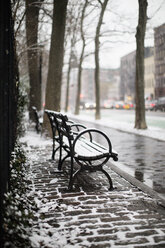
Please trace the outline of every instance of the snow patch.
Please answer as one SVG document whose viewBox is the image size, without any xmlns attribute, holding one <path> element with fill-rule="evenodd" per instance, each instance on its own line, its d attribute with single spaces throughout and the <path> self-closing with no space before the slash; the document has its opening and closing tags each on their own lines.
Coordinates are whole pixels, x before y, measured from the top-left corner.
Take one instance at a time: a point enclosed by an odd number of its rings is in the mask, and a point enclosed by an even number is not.
<svg viewBox="0 0 165 248">
<path fill-rule="evenodd" d="M 48 183 L 53 184 L 55 183 L 59 180 L 57 178 L 53 179 Z"/>
</svg>

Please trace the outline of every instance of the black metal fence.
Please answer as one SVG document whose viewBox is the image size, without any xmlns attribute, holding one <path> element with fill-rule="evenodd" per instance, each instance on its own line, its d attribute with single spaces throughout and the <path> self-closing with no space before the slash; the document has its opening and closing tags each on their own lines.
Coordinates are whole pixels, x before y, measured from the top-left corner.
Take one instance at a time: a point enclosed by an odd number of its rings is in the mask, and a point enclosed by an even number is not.
<svg viewBox="0 0 165 248">
<path fill-rule="evenodd" d="M 0 3 L 0 247 L 3 247 L 3 230 L 2 226 L 3 220 L 2 216 L 3 206 L 3 196 L 10 186 L 9 183 L 10 172 L 9 167 L 11 152 L 13 151 L 14 147 L 16 132 L 16 121 L 17 97 L 16 74 L 17 76 L 16 69 L 16 65 L 15 60 L 13 26 L 11 11 L 11 4 L 10 0 L 1 0 Z"/>
</svg>

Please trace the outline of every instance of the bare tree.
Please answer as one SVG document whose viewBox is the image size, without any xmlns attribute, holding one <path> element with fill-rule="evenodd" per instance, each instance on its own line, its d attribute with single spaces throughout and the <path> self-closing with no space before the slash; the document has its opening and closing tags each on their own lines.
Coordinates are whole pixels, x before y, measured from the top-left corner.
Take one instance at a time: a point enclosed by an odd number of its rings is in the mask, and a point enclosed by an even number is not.
<svg viewBox="0 0 165 248">
<path fill-rule="evenodd" d="M 63 61 L 64 47 L 64 39 L 65 27 L 66 13 L 68 0 L 54 0 L 53 22 L 52 26 L 51 43 L 49 58 L 48 77 L 47 77 L 46 98 L 46 103 L 45 108 L 50 109 L 57 111 L 60 111 L 61 86 L 62 72 Z M 49 124 L 47 118 L 45 118 L 44 121 L 44 127 L 49 130 Z"/>
<path fill-rule="evenodd" d="M 147 18 L 147 4 L 148 6 L 147 0 L 138 0 L 139 4 L 139 16 L 137 29 L 136 36 L 136 43 L 137 47 L 136 52 L 136 79 L 135 81 L 136 95 L 135 99 L 136 103 L 136 109 L 135 114 L 136 112 L 135 121 L 135 128 L 140 129 L 146 129 L 147 127 L 145 118 L 145 114 L 144 85 L 144 41 L 146 28 Z"/>
<path fill-rule="evenodd" d="M 74 2 L 69 5 L 68 15 L 67 16 L 67 21 L 69 25 L 67 28 L 67 32 L 66 39 L 68 39 L 70 38 L 69 48 L 70 52 L 69 53 L 69 57 L 67 73 L 66 93 L 65 100 L 65 112 L 67 112 L 68 111 L 69 99 L 70 78 L 70 74 L 72 69 L 75 65 L 74 64 L 75 48 L 77 41 L 78 43 L 79 38 L 80 24 L 80 20 L 81 8 L 82 4 L 77 1 L 72 1 Z"/>
<path fill-rule="evenodd" d="M 73 34 L 71 41 L 71 44 L 70 51 L 68 64 L 67 77 L 66 89 L 65 104 L 65 112 L 69 111 L 68 110 L 69 100 L 69 95 L 70 79 L 70 75 L 72 68 L 72 66 L 75 66 L 71 63 L 73 62 L 74 64 L 74 61 L 73 60 L 75 55 L 74 52 L 76 40 L 76 35 L 77 33 L 75 29 L 72 34 Z"/>
<path fill-rule="evenodd" d="M 99 54 L 100 42 L 99 40 L 101 27 L 103 20 L 104 13 L 108 2 L 108 0 L 104 0 L 102 3 L 101 0 L 98 0 L 99 3 L 101 7 L 101 10 L 99 18 L 96 29 L 95 40 L 95 86 L 96 104 L 96 108 L 95 117 L 96 119 L 100 119 L 100 88 L 99 73 L 100 69 L 99 58 Z"/>
<path fill-rule="evenodd" d="M 67 78 L 66 87 L 65 102 L 65 112 L 69 111 L 68 110 L 69 104 L 69 97 L 70 91 L 69 93 L 70 83 L 70 76 L 72 68 L 72 62 L 74 63 L 73 59 L 75 55 L 74 52 L 74 47 L 72 42 L 71 40 L 72 45 L 71 43 L 71 48 L 70 48 L 71 50 L 69 56 L 68 66 L 67 73 Z"/>
<path fill-rule="evenodd" d="M 82 45 L 80 58 L 79 62 L 78 71 L 78 80 L 76 100 L 75 111 L 75 115 L 78 115 L 79 113 L 80 101 L 81 85 L 82 66 L 84 55 L 85 48 L 86 44 L 84 32 L 83 28 L 83 24 L 85 15 L 85 11 L 87 7 L 88 3 L 88 0 L 85 0 L 85 3 L 83 7 L 81 18 L 80 29 L 81 33 Z"/>
</svg>

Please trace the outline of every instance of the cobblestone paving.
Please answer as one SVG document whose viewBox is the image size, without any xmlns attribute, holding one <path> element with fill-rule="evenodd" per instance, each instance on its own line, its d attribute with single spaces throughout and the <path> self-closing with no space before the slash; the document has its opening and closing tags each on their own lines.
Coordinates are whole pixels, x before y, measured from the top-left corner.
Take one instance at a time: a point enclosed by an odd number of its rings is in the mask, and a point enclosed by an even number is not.
<svg viewBox="0 0 165 248">
<path fill-rule="evenodd" d="M 36 222 L 32 229 L 33 233 L 31 238 L 33 247 L 45 247 L 49 248 L 68 247 L 82 248 L 84 247 L 99 248 L 116 247 L 120 248 L 131 247 L 138 248 L 165 247 L 165 209 L 157 205 L 155 201 L 119 176 L 108 167 L 105 169 L 111 174 L 114 185 L 116 189 L 112 191 L 108 191 L 108 182 L 104 175 L 100 173 L 85 173 L 78 177 L 74 190 L 70 193 L 67 189 L 68 183 L 68 176 L 69 160 L 64 167 L 64 173 L 59 173 L 56 171 L 57 163 L 50 160 L 51 152 L 51 146 L 43 147 L 32 146 L 27 149 L 27 153 L 31 167 L 31 171 L 33 176 L 32 195 L 38 207 L 38 211 L 36 214 Z"/>
</svg>

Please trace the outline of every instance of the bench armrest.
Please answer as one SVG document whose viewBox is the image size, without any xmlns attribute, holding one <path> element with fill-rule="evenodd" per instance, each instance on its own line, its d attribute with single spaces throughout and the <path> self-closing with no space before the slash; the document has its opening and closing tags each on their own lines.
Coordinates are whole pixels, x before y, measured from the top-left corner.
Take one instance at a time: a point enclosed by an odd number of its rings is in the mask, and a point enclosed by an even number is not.
<svg viewBox="0 0 165 248">
<path fill-rule="evenodd" d="M 117 152 L 113 152 L 112 150 L 112 154 L 111 157 L 112 157 L 114 161 L 118 161 L 118 156 Z"/>
<path fill-rule="evenodd" d="M 78 135 L 76 134 L 80 133 L 81 130 L 79 129 L 83 129 L 81 128 L 86 129 L 86 126 L 83 125 L 78 123 L 75 123 L 69 126 L 72 128 L 73 135 L 74 134 Z M 73 129 L 74 127 L 76 130 L 75 132 Z"/>
<path fill-rule="evenodd" d="M 102 135 L 104 137 L 108 144 L 108 148 L 109 154 L 112 154 L 112 147 L 111 142 L 108 136 L 103 132 L 97 129 L 91 128 L 86 128 L 86 129 L 82 131 L 78 134 L 74 140 L 73 145 L 73 150 L 75 153 L 75 149 L 76 143 L 80 137 L 84 136 L 83 135 L 88 133 L 89 135 L 89 136 L 91 143 L 93 139 L 92 137 L 92 133 L 98 133 Z"/>
<path fill-rule="evenodd" d="M 72 124 L 74 124 L 74 121 L 70 120 L 67 120 L 67 123 Z"/>
</svg>

